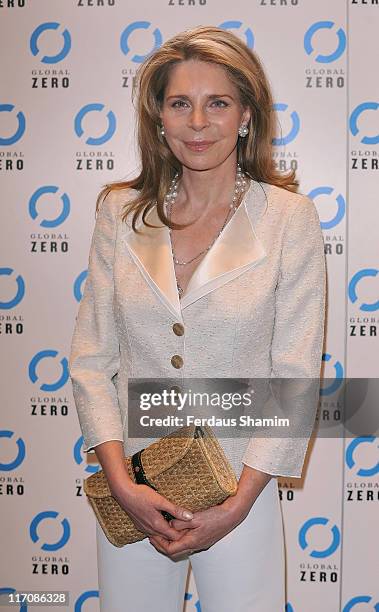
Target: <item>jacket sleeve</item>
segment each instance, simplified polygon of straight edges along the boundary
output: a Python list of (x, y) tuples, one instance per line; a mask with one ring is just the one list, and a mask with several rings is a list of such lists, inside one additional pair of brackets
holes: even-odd
[[(246, 465), (275, 476), (301, 477), (305, 457), (317, 410), (319, 397), (319, 382), (324, 332), (326, 289), (326, 265), (323, 239), (318, 212), (313, 202), (308, 196), (302, 196), (289, 218), (283, 239), (280, 273), (276, 289), (274, 326), (271, 349), (271, 378), (280, 378), (282, 387), (287, 384), (287, 389), (292, 393), (291, 400), (281, 403), (281, 407), (286, 406), (290, 423), (289, 437), (274, 437), (272, 428), (268, 437), (262, 437), (262, 430), (257, 429), (249, 441), (242, 460)], [(272, 402), (267, 411), (272, 416), (275, 412)]]
[(84, 440), (83, 452), (92, 452), (96, 445), (109, 440), (123, 440), (123, 429), (116, 387), (112, 379), (118, 373), (120, 362), (120, 353), (113, 304), (114, 293), (113, 272), (114, 253), (117, 227), (116, 213), (117, 209), (112, 190), (101, 202), (97, 215), (90, 248), (88, 271), (73, 333), (69, 361), (69, 371), (76, 408)]

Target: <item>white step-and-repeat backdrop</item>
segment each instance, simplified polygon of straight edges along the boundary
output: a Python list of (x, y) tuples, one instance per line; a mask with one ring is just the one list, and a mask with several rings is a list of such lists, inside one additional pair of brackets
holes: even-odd
[[(81, 487), (84, 478), (100, 467), (82, 452), (82, 441), (68, 375), (67, 361), (73, 326), (85, 280), (97, 195), (104, 182), (133, 177), (137, 167), (131, 87), (136, 70), (147, 54), (177, 32), (196, 25), (216, 25), (233, 31), (260, 55), (272, 84), (280, 128), (273, 152), (280, 168), (297, 167), (302, 192), (310, 196), (317, 206), (324, 234), (328, 269), (327, 333), (323, 358), (324, 376), (334, 382), (324, 390), (320, 420), (337, 426), (342, 418), (339, 404), (327, 398), (347, 377), (374, 378), (378, 375), (378, 143), (379, 85), (377, 76), (379, 5), (372, 0), (195, 0), (0, 0), (1, 56), (0, 131), (1, 221), (0, 337), (3, 381), (0, 438), (1, 551), (0, 592), (62, 590), (70, 592), (69, 611), (98, 612), (98, 591), (94, 516)], [(305, 477), (301, 480), (280, 479), (280, 495), (284, 518), (288, 567), (286, 612), (371, 612), (379, 609), (378, 495), (379, 489), (378, 439), (369, 430), (363, 435), (320, 437), (312, 441)], [(202, 612), (193, 577), (189, 575), (185, 612)], [(8, 608), (27, 611), (27, 605)]]

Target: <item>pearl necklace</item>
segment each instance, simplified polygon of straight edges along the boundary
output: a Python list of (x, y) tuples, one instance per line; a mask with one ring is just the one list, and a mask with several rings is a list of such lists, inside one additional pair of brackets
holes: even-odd
[[(174, 263), (178, 265), (184, 265), (189, 264), (211, 248), (226, 226), (231, 211), (234, 214), (238, 207), (236, 204), (240, 194), (246, 190), (247, 184), (246, 176), (242, 172), (240, 165), (238, 163), (235, 185), (234, 194), (225, 219), (223, 224), (216, 236), (208, 246), (188, 261), (180, 261), (176, 258), (171, 241), (171, 247)], [(176, 173), (172, 181), (168, 192), (164, 200), (164, 204), (166, 208), (166, 214), (171, 222), (172, 205), (175, 203), (178, 192), (178, 173)], [(180, 299), (185, 291), (184, 290), (177, 281), (177, 287)], [(172, 228), (169, 228), (170, 238), (172, 233)]]

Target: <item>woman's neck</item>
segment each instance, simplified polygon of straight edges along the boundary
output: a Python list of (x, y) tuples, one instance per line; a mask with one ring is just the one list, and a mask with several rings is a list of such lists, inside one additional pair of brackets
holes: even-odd
[(214, 210), (225, 207), (230, 204), (234, 193), (237, 167), (237, 164), (229, 162), (220, 165), (215, 168), (201, 171), (193, 170), (183, 166), (183, 175), (179, 183), (179, 189), (177, 199), (177, 207), (183, 213), (191, 218), (196, 217), (201, 213), (209, 214)]

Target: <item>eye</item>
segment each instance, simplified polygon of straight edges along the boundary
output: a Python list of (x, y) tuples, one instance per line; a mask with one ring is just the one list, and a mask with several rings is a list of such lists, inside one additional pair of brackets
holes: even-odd
[[(180, 104), (184, 104), (186, 103), (182, 100), (178, 100), (174, 102), (171, 106), (175, 108), (179, 107), (182, 105)], [(176, 106), (179, 105), (180, 105), (180, 106)]]
[(225, 100), (218, 99), (220, 100), (215, 100), (214, 102), (215, 104), (220, 103), (225, 107), (229, 106), (227, 105), (229, 104), (224, 101)]

